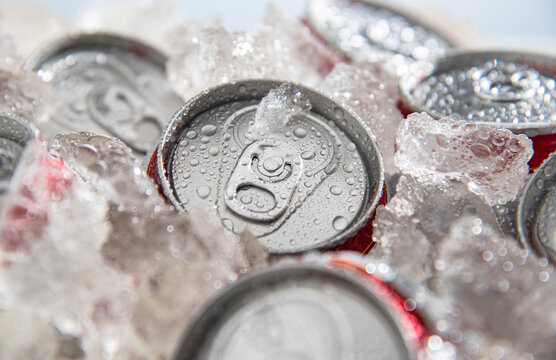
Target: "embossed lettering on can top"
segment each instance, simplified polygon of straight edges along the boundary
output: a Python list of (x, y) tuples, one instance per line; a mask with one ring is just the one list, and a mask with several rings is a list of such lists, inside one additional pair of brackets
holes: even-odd
[[(332, 246), (338, 243), (345, 234), (352, 234), (368, 220), (382, 190), (383, 175), (380, 155), (367, 129), (347, 112), (342, 112), (341, 119), (329, 120), (319, 112), (319, 101), (311, 102), (316, 110), (296, 115), (288, 121), (281, 130), (267, 133), (261, 137), (252, 137), (249, 130), (254, 124), (258, 103), (265, 94), (263, 89), (254, 99), (224, 102), (202, 111), (191, 119), (183, 120), (177, 115), (177, 122), (190, 121), (179, 135), (172, 133), (169, 138), (179, 137), (171, 147), (167, 143), (161, 155), (167, 177), (170, 197), (181, 208), (186, 210), (201, 206), (208, 207), (219, 216), (226, 227), (237, 233), (248, 231), (256, 236), (271, 252), (293, 252)], [(318, 93), (312, 93), (313, 99), (325, 99), (326, 104), (336, 104)], [(267, 93), (271, 84), (278, 88), (280, 82), (263, 82)], [(346, 128), (353, 132), (349, 135), (337, 125)], [(332, 116), (334, 106), (330, 107), (328, 115)], [(342, 110), (336, 107), (336, 115)], [(164, 158), (164, 152), (171, 153)]]
[(143, 154), (152, 149), (172, 115), (183, 102), (171, 89), (166, 77), (164, 64), (166, 58), (154, 49), (131, 40), (111, 35), (94, 34), (82, 36), (62, 42), (49, 49), (30, 65), (44, 81), (52, 83), (54, 91), (54, 113), (49, 121), (40, 125), (43, 133), (49, 137), (62, 132), (81, 131), (89, 131), (119, 138), (138, 153)]

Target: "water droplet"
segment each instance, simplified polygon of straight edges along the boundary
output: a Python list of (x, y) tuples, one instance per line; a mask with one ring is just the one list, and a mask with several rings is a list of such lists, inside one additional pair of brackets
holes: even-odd
[(329, 164), (324, 170), (324, 172), (328, 175), (332, 174), (333, 173), (337, 170), (338, 166), (338, 164), (334, 162), (334, 163)]
[(208, 197), (210, 195), (211, 189), (210, 187), (205, 185), (202, 185), (197, 188), (197, 193), (200, 198), (204, 199)]
[(216, 126), (215, 126), (211, 124), (207, 124), (201, 128), (201, 134), (205, 136), (211, 136), (215, 134), (217, 130)]
[(344, 229), (347, 225), (347, 221), (345, 217), (341, 216), (336, 216), (333, 220), (332, 224), (334, 229), (338, 231), (340, 231)]
[(307, 135), (307, 131), (303, 128), (299, 127), (294, 130), (294, 132), (293, 132), (296, 137), (301, 138), (305, 137)]
[(346, 144), (346, 149), (351, 152), (354, 151), (355, 151), (356, 147), (355, 144), (350, 142)]
[(191, 161), (189, 162), (191, 166), (197, 166), (199, 163), (200, 162), (196, 159), (191, 159), (193, 160), (189, 160)]
[(212, 156), (214, 156), (218, 154), (219, 150), (220, 149), (216, 146), (214, 146), (209, 148), (208, 153)]
[(314, 158), (317, 155), (312, 151), (304, 151), (301, 155), (302, 158), (306, 160), (310, 160)]
[(345, 164), (343, 167), (343, 168), (346, 173), (350, 173), (354, 171), (354, 167), (353, 164)]
[(269, 172), (274, 172), (281, 168), (284, 163), (283, 157), (275, 156), (274, 157), (270, 157), (264, 160), (263, 165), (264, 169), (268, 171)]
[(223, 218), (225, 219), (222, 219), (222, 224), (229, 230), (233, 231), (234, 229), (234, 225), (232, 220), (227, 218)]
[(344, 111), (340, 108), (339, 107), (335, 107), (333, 110), (333, 112), (334, 116), (338, 119), (341, 119), (343, 116), (344, 115)]
[(342, 193), (342, 189), (339, 186), (335, 185), (330, 188), (330, 192), (334, 195), (340, 195)]
[(189, 131), (186, 135), (187, 138), (191, 139), (195, 139), (197, 136), (198, 135), (197, 132), (192, 130), (193, 131)]

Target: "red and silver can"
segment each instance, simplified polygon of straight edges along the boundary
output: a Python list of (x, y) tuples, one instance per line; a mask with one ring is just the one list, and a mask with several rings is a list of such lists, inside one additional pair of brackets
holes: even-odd
[(445, 54), (456, 42), (447, 35), (409, 14), (377, 2), (366, 0), (353, 1), (349, 0), (312, 0), (309, 5), (307, 20), (312, 29), (334, 49), (349, 59), (357, 61), (383, 61), (393, 66), (395, 71), (400, 75), (406, 72), (409, 66), (417, 61), (425, 61)]
[(337, 253), (333, 255), (312, 255), (301, 260), (272, 266), (261, 271), (255, 271), (223, 291), (200, 311), (190, 324), (174, 356), (174, 360), (220, 359), (308, 359), (331, 360), (343, 359), (364, 360), (370, 359), (407, 360), (426, 359), (432, 343), (435, 350), (452, 346), (436, 332), (436, 315), (443, 310), (424, 288), (408, 283), (386, 264), (373, 261), (351, 253)]
[(536, 54), (509, 52), (479, 51), (481, 52), (460, 52), (451, 54), (439, 59), (435, 63), (415, 67), (413, 72), (400, 79), (400, 90), (404, 107), (410, 112), (417, 111), (424, 111), (437, 118), (451, 117), (508, 129), (516, 133), (523, 133), (532, 139), (535, 152), (529, 163), (531, 169), (538, 167), (547, 156), (556, 149), (556, 58)]
[(293, 253), (316, 249), (327, 249), (342, 244), (350, 249), (366, 253), (373, 247), (369, 226), (358, 233), (369, 221), (383, 195), (384, 174), (381, 155), (369, 128), (352, 112), (328, 97), (302, 86), (294, 85), (312, 105), (311, 111), (295, 115), (282, 129), (255, 140), (248, 136), (248, 129), (252, 126), (259, 103), (270, 91), (279, 87), (281, 82), (270, 80), (250, 80), (230, 83), (207, 90), (187, 102), (175, 115), (153, 155), (147, 171), (159, 183), (166, 198), (181, 212), (201, 206), (210, 208), (221, 219), (224, 226), (237, 233), (248, 231), (257, 237), (271, 253)]
[(534, 251), (538, 255), (549, 259), (553, 262), (556, 262), (556, 159), (556, 153), (552, 153), (535, 172), (527, 184), (519, 200), (517, 211), (517, 228), (520, 241), (525, 247)]
[(5, 114), (0, 114), (0, 205), (8, 187), (12, 176), (18, 164), (27, 143), (33, 139), (38, 138), (38, 130), (30, 123), (22, 119)]
[(183, 102), (172, 90), (168, 81), (165, 66), (167, 57), (156, 49), (138, 41), (115, 35), (96, 33), (77, 35), (62, 39), (40, 50), (26, 61), (25, 67), (31, 71), (35, 71), (42, 80), (52, 85), (53, 91), (53, 111), (48, 120), (37, 123), (42, 135), (47, 137), (66, 132), (86, 131), (119, 138), (134, 151), (136, 155), (143, 156), (155, 146), (170, 118)]

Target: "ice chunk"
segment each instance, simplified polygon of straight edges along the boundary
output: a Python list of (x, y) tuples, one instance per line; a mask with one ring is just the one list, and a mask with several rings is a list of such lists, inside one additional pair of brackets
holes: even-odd
[(402, 175), (397, 185), (396, 195), (384, 206), (379, 207), (373, 224), (373, 240), (377, 242), (371, 256), (391, 264), (406, 276), (418, 282), (426, 281), (432, 276), (432, 266), (437, 255), (438, 243), (448, 234), (450, 224), (463, 215), (470, 214), (478, 215), (490, 223), (496, 224), (495, 213), (479, 197), (469, 191), (465, 185), (455, 181), (447, 180), (435, 183), (422, 183), (409, 175)]
[[(60, 338), (46, 334), (40, 327), (46, 323), (62, 335), (65, 352), (82, 351), (84, 359), (143, 359), (166, 358), (170, 355), (194, 309), (209, 296), (253, 267), (266, 263), (266, 251), (255, 239), (230, 233), (221, 226), (220, 222), (201, 211), (188, 216), (176, 213), (159, 195), (153, 182), (140, 172), (139, 163), (121, 141), (86, 133), (58, 135), (51, 146), (57, 154), (50, 153), (42, 143), (32, 143), (25, 152), (22, 162), (15, 175), (0, 221), (0, 308), (6, 311), (20, 311), (36, 320), (37, 328), (26, 344), (42, 342), (49, 352), (48, 341), (57, 342), (53, 346), (60, 351)], [(17, 358), (19, 347), (6, 358)]]
[(270, 91), (262, 100), (259, 104), (256, 112), (254, 124), (249, 129), (249, 136), (257, 137), (266, 133), (271, 132), (283, 131), (284, 127), (292, 117), (297, 114), (310, 111), (311, 105), (308, 99), (303, 96), (302, 92), (293, 85), (288, 83), (284, 83), (279, 87)]
[(254, 33), (230, 32), (222, 27), (213, 26), (204, 28), (191, 38), (185, 37), (178, 46), (182, 49), (172, 57), (168, 64), (169, 78), (176, 92), (186, 99), (206, 89), (219, 84), (241, 79), (268, 78), (313, 85), (322, 78), (318, 71), (323, 71), (326, 63), (336, 61), (329, 59), (330, 53), (326, 53), (323, 47), (318, 45), (308, 30), (299, 23), (278, 12), (268, 11), (267, 22)]
[(322, 91), (334, 99), (353, 109), (371, 129), (383, 156), (386, 174), (391, 175), (398, 171), (394, 163), (394, 151), (395, 135), (400, 123), (403, 118), (396, 106), (396, 101), (390, 94), (393, 90), (388, 91), (395, 82), (392, 78), (391, 83), (387, 85), (375, 76), (378, 66), (374, 64), (367, 64), (349, 65), (341, 63), (335, 66), (333, 71), (329, 74), (319, 86)]
[(508, 130), (495, 128), (485, 125), (452, 120), (447, 118), (436, 120), (425, 113), (415, 113), (410, 115), (401, 124), (396, 137), (396, 146), (395, 163), (403, 173), (412, 175), (426, 181), (440, 181), (444, 179), (455, 179), (468, 184), (469, 189), (480, 196), (491, 205), (502, 204), (514, 199), (524, 183), (529, 172), (527, 163), (533, 153), (531, 140), (524, 135), (515, 135)]
[[(275, 33), (284, 38), (292, 48), (296, 50), (297, 57), (306, 68), (310, 69), (311, 74), (315, 68), (318, 74), (324, 76), (330, 72), (336, 64), (343, 60), (339, 54), (326, 45), (312, 33), (309, 27), (300, 21), (289, 16), (270, 1), (267, 6), (263, 20), (262, 25), (270, 29), (274, 29)], [(309, 83), (314, 83), (310, 77), (304, 80)], [(313, 80), (318, 81), (319, 77)]]
[(172, 53), (174, 49), (168, 39), (169, 34), (178, 27), (185, 23), (185, 19), (182, 16), (176, 0), (150, 0), (141, 2), (133, 1), (127, 1), (111, 2), (104, 4), (94, 3), (90, 4), (78, 22), (80, 28), (88, 32), (109, 32), (131, 37), (152, 45), (164, 51), (168, 54)]
[(494, 351), (505, 354), (497, 358), (511, 359), (528, 354), (525, 358), (550, 360), (556, 352), (556, 306), (552, 300), (556, 294), (555, 269), (547, 263), (546, 259), (538, 259), (520, 247), (515, 239), (506, 237), (477, 217), (466, 217), (456, 223), (441, 244), (438, 258), (435, 263), (436, 272), (434, 286), (437, 291), (453, 301), (457, 309), (455, 322), (463, 332), (463, 340), (461, 346), (473, 358), (485, 358)]

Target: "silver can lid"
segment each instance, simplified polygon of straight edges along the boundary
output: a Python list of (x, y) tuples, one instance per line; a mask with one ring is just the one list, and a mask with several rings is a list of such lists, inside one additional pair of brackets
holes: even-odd
[(371, 1), (329, 0), (312, 0), (308, 9), (308, 20), (313, 29), (334, 48), (351, 59), (361, 61), (387, 61), (398, 69), (399, 74), (405, 73), (409, 65), (417, 61), (424, 61), (444, 54), (452, 45), (451, 41), (412, 16)]
[(517, 212), (517, 229), (520, 240), (524, 246), (536, 252), (539, 256), (547, 258), (556, 263), (556, 153), (552, 153), (535, 172), (527, 184), (521, 197), (520, 196)]
[(24, 120), (10, 116), (6, 114), (0, 114), (0, 204), (8, 188), (12, 176), (22, 155), (24, 149), (27, 143), (38, 136), (38, 132), (35, 127), (28, 122)]
[(437, 60), (434, 64), (418, 66), (414, 72), (403, 77), (400, 81), (401, 96), (405, 106), (415, 111), (425, 111), (436, 117), (450, 117), (467, 120), (471, 122), (487, 123), (531, 136), (552, 133), (556, 130), (556, 58), (540, 55), (524, 53), (491, 51), (453, 53)]
[(212, 359), (224, 360), (229, 359), (301, 359), (305, 360), (370, 359), (398, 360), (414, 359), (416, 350), (404, 336), (404, 329), (395, 312), (379, 295), (361, 282), (339, 270), (329, 270), (322, 266), (297, 264), (276, 266), (249, 276), (228, 288), (205, 307), (190, 324), (175, 356), (175, 360)]
[(270, 80), (249, 80), (226, 84), (206, 91), (192, 99), (178, 112), (171, 122), (158, 149), (157, 158), (158, 175), (165, 195), (181, 211), (201, 206), (211, 208), (229, 230), (239, 233), (248, 231), (254, 235), (273, 253), (292, 253), (337, 245), (356, 233), (369, 220), (382, 193), (384, 176), (381, 156), (369, 128), (353, 113), (328, 97), (302, 86), (294, 85), (311, 103), (311, 110), (295, 116), (279, 131), (255, 140), (249, 138), (248, 130), (253, 124), (258, 104), (271, 90), (280, 87), (281, 82)]
[(110, 34), (84, 34), (60, 40), (35, 54), (26, 63), (25, 67), (36, 72), (43, 80), (52, 84), (54, 94), (53, 113), (49, 121), (37, 124), (44, 136), (53, 136), (59, 133), (79, 131), (87, 131), (119, 138), (137, 153), (143, 155), (151, 149), (159, 140), (163, 130), (174, 113), (184, 103), (170, 88), (165, 69), (166, 56), (151, 47), (137, 41)]

